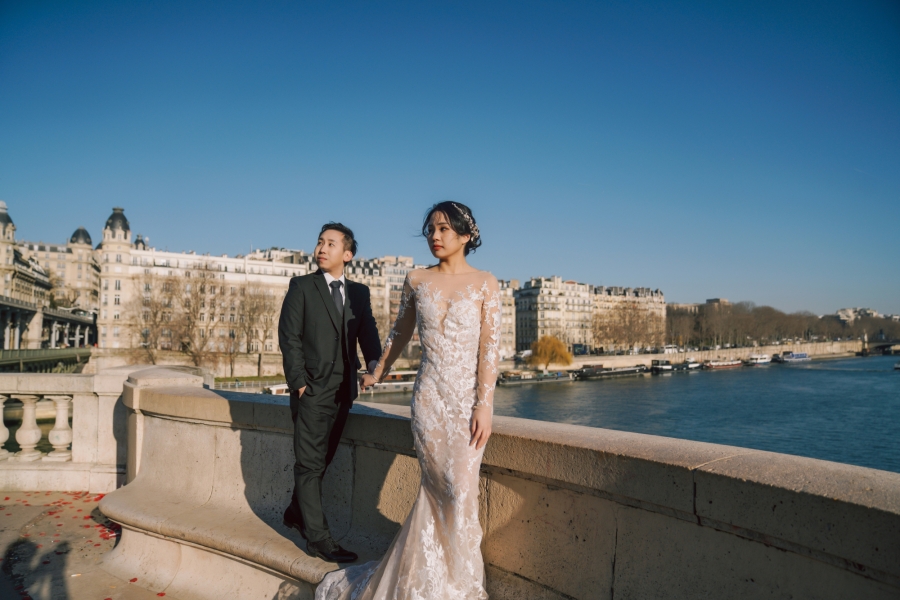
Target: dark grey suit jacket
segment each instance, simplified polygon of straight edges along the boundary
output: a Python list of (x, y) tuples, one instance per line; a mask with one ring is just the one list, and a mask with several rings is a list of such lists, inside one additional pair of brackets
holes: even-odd
[[(346, 285), (343, 318), (338, 312), (323, 273), (319, 271), (312, 274), (292, 278), (288, 291), (283, 303), (279, 324), (279, 343), (283, 358), (284, 371), (289, 388), (294, 391), (306, 386), (309, 394), (314, 395), (332, 386), (331, 377), (336, 363), (345, 359), (353, 372), (343, 374), (354, 377), (360, 366), (357, 356), (357, 343), (361, 348), (366, 362), (379, 359), (381, 350), (376, 323), (372, 314), (369, 288), (365, 285), (345, 279)], [(340, 355), (340, 335), (344, 335), (346, 358)], [(357, 385), (351, 384), (351, 400), (358, 396)]]

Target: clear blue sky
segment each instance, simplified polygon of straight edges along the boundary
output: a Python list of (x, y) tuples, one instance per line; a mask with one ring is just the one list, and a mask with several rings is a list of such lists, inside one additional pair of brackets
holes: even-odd
[(417, 229), (429, 204), (453, 198), (473, 207), (485, 241), (471, 262), (505, 279), (556, 274), (588, 283), (661, 288), (669, 301), (690, 302), (718, 296), (820, 313), (857, 305), (900, 314), (900, 5), (896, 2), (517, 2), (513, 3), (165, 2), (2, 2), (0, 6), (0, 198), (8, 203), (20, 239), (62, 242), (81, 224), (97, 239), (112, 206), (123, 206), (135, 232), (148, 235), (156, 248), (235, 254), (260, 245), (312, 249), (321, 222), (339, 219), (357, 230), (361, 256), (400, 254), (431, 259)]

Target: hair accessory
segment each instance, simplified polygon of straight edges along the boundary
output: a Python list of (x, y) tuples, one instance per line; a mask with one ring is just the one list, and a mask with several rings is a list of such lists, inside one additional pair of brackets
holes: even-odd
[(480, 236), (479, 230), (472, 217), (468, 212), (464, 210), (458, 205), (454, 202), (450, 203), (461, 213), (463, 217), (466, 221), (470, 229), (473, 240), (479, 238)]

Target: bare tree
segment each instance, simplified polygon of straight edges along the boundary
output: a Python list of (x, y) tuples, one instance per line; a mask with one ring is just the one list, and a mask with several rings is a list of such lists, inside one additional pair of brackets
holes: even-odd
[(254, 351), (258, 352), (258, 375), (262, 377), (262, 352), (267, 351), (274, 351), (274, 340), (277, 317), (280, 310), (281, 299), (274, 294), (272, 289), (255, 286), (248, 286), (241, 289), (241, 317), (240, 328), (246, 343), (247, 353)]
[(80, 294), (78, 290), (65, 285), (65, 280), (52, 272), (49, 277), (51, 288), (49, 296), (49, 303), (51, 308), (70, 308), (76, 306), (77, 300)]
[(145, 273), (133, 280), (134, 292), (124, 311), (132, 338), (138, 343), (131, 345), (137, 348), (140, 356), (153, 364), (157, 364), (160, 351), (172, 349), (172, 344), (177, 326), (173, 319), (176, 306), (177, 290), (179, 282), (174, 276), (162, 276), (149, 273)]
[(184, 272), (177, 298), (179, 307), (177, 323), (178, 338), (181, 344), (180, 350), (188, 355), (195, 366), (201, 366), (208, 361), (213, 338), (212, 331), (216, 324), (220, 309), (214, 293), (209, 293), (217, 287), (216, 282), (207, 276), (207, 270), (200, 268)]

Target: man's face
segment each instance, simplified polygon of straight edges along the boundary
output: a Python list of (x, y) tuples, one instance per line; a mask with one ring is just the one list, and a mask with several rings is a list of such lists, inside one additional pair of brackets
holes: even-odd
[(353, 256), (351, 252), (345, 248), (344, 241), (344, 234), (335, 230), (325, 230), (319, 237), (315, 250), (315, 256), (317, 264), (321, 270), (332, 273), (337, 272), (342, 272), (345, 263), (351, 261)]

